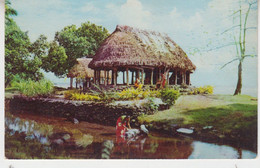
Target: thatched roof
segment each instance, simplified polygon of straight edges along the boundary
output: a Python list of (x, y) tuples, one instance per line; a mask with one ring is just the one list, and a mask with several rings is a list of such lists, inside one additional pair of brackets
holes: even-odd
[(114, 67), (129, 66), (146, 66), (159, 67), (174, 68), (178, 68), (186, 70), (195, 70), (196, 66), (190, 60), (187, 55), (168, 35), (157, 32), (151, 31), (142, 30), (134, 28), (127, 26), (117, 26), (116, 30), (105, 40), (99, 48), (89, 65), (90, 68)]
[[(71, 77), (76, 78), (74, 77), (81, 78), (93, 78), (94, 76), (94, 70), (93, 70), (89, 68), (88, 67), (89, 64), (92, 60), (92, 58), (87, 58), (83, 57), (85, 58), (78, 58), (77, 60), (77, 64), (74, 65), (70, 70), (67, 76), (67, 77)], [(101, 71), (100, 76), (102, 78), (104, 78), (105, 77), (104, 72), (105, 71)], [(109, 78), (111, 79), (111, 74), (109, 74)]]
[(89, 68), (88, 69), (88, 65), (92, 59), (93, 58), (78, 58), (77, 60), (77, 64), (74, 65), (70, 70), (67, 76), (70, 77), (76, 78), (74, 77), (81, 78), (90, 78), (94, 77), (94, 70), (93, 70)]

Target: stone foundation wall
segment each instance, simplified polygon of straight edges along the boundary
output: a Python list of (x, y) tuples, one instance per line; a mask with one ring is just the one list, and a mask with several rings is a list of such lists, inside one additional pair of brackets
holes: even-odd
[(58, 117), (75, 118), (81, 121), (85, 121), (99, 123), (105, 125), (115, 125), (116, 121), (120, 116), (125, 115), (130, 115), (132, 120), (136, 120), (137, 117), (142, 114), (148, 114), (146, 113), (152, 114), (153, 112), (141, 106), (140, 107), (133, 105), (127, 105), (129, 104), (124, 105), (118, 104), (116, 105), (99, 102), (92, 102), (76, 101), (60, 99), (42, 98), (31, 98), (20, 96), (14, 96), (10, 101), (9, 108), (12, 113), (18, 112), (33, 113), (43, 115), (57, 116)]

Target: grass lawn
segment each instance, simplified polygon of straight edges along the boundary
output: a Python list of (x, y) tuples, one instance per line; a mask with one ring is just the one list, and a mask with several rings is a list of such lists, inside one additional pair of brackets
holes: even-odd
[(168, 110), (158, 112), (152, 115), (145, 115), (138, 118), (139, 122), (152, 123), (176, 124), (180, 126), (185, 128), (194, 127), (198, 131), (202, 131), (204, 126), (213, 126), (212, 129), (219, 135), (223, 135), (235, 138), (241, 137), (242, 139), (252, 141), (250, 140), (256, 141), (257, 125), (257, 99), (253, 97), (245, 95), (232, 96), (230, 95), (184, 95), (177, 100), (175, 105)]

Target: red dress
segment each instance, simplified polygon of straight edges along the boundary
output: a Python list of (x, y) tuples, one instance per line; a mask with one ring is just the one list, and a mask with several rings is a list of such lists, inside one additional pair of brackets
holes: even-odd
[(116, 135), (119, 136), (125, 136), (126, 128), (126, 123), (122, 123), (121, 117), (119, 117), (116, 124)]

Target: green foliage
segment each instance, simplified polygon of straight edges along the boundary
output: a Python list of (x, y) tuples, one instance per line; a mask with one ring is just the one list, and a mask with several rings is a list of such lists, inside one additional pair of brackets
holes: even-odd
[(5, 0), (5, 22), (10, 22), (13, 20), (9, 17), (12, 16), (16, 16), (17, 15), (17, 11), (15, 10), (10, 6), (11, 4), (10, 0)]
[(214, 87), (209, 85), (206, 85), (206, 86), (195, 88), (192, 90), (187, 93), (191, 95), (204, 94), (213, 94)]
[(50, 45), (49, 51), (47, 56), (42, 57), (42, 67), (45, 71), (50, 72), (54, 72), (55, 75), (60, 76), (61, 76), (65, 73), (67, 73), (67, 71), (69, 68), (66, 63), (68, 57), (67, 56), (64, 48), (63, 47), (58, 45), (57, 42), (53, 41)]
[(73, 100), (88, 101), (100, 101), (101, 99), (98, 95), (94, 95), (86, 93), (84, 94), (85, 93), (80, 93), (80, 91), (75, 89), (74, 90), (70, 90), (66, 91), (64, 95), (65, 99)]
[(139, 99), (143, 99), (149, 97), (160, 97), (160, 91), (156, 90), (150, 91), (152, 90), (143, 90), (139, 88), (136, 89), (132, 87), (131, 88), (125, 89), (122, 91), (117, 93), (118, 97), (118, 99), (123, 100), (128, 100)]
[(179, 98), (180, 94), (178, 90), (170, 89), (166, 88), (166, 89), (161, 90), (161, 97), (162, 101), (166, 103), (166, 104), (170, 106), (174, 105), (176, 100)]
[(47, 80), (43, 79), (39, 81), (36, 81), (36, 82), (30, 79), (28, 80), (22, 80), (18, 82), (16, 82), (16, 81), (12, 83), (12, 87), (17, 89), (22, 94), (29, 97), (44, 96), (49, 96), (53, 91), (53, 83)]
[(154, 102), (154, 97), (147, 97), (146, 99), (148, 100), (144, 103), (142, 105), (146, 108), (152, 111), (158, 111), (159, 105)]
[(40, 53), (35, 51), (45, 50), (46, 48), (40, 49), (45, 45), (35, 45), (40, 43), (40, 41), (45, 41), (42, 35), (36, 42), (31, 45), (27, 32), (23, 32), (19, 27), (14, 20), (9, 17), (9, 16), (18, 14), (10, 6), (10, 1), (6, 1), (6, 11), (5, 34), (5, 87), (9, 86), (11, 82), (15, 77), (17, 75), (24, 79), (29, 79), (38, 80), (42, 79), (43, 75), (40, 71), (41, 63)]
[[(55, 39), (49, 52), (49, 54), (44, 60), (44, 65), (46, 62), (46, 66), (42, 67), (47, 71), (54, 72), (55, 75), (60, 76), (64, 76), (72, 66), (76, 64), (76, 59), (85, 56), (92, 57), (95, 53), (98, 48), (105, 38), (109, 36), (108, 30), (101, 26), (98, 26), (89, 22), (85, 22), (87, 23), (82, 23), (80, 27), (78, 28), (74, 25), (67, 26), (60, 31), (55, 33)], [(52, 66), (48, 65), (51, 61)]]

